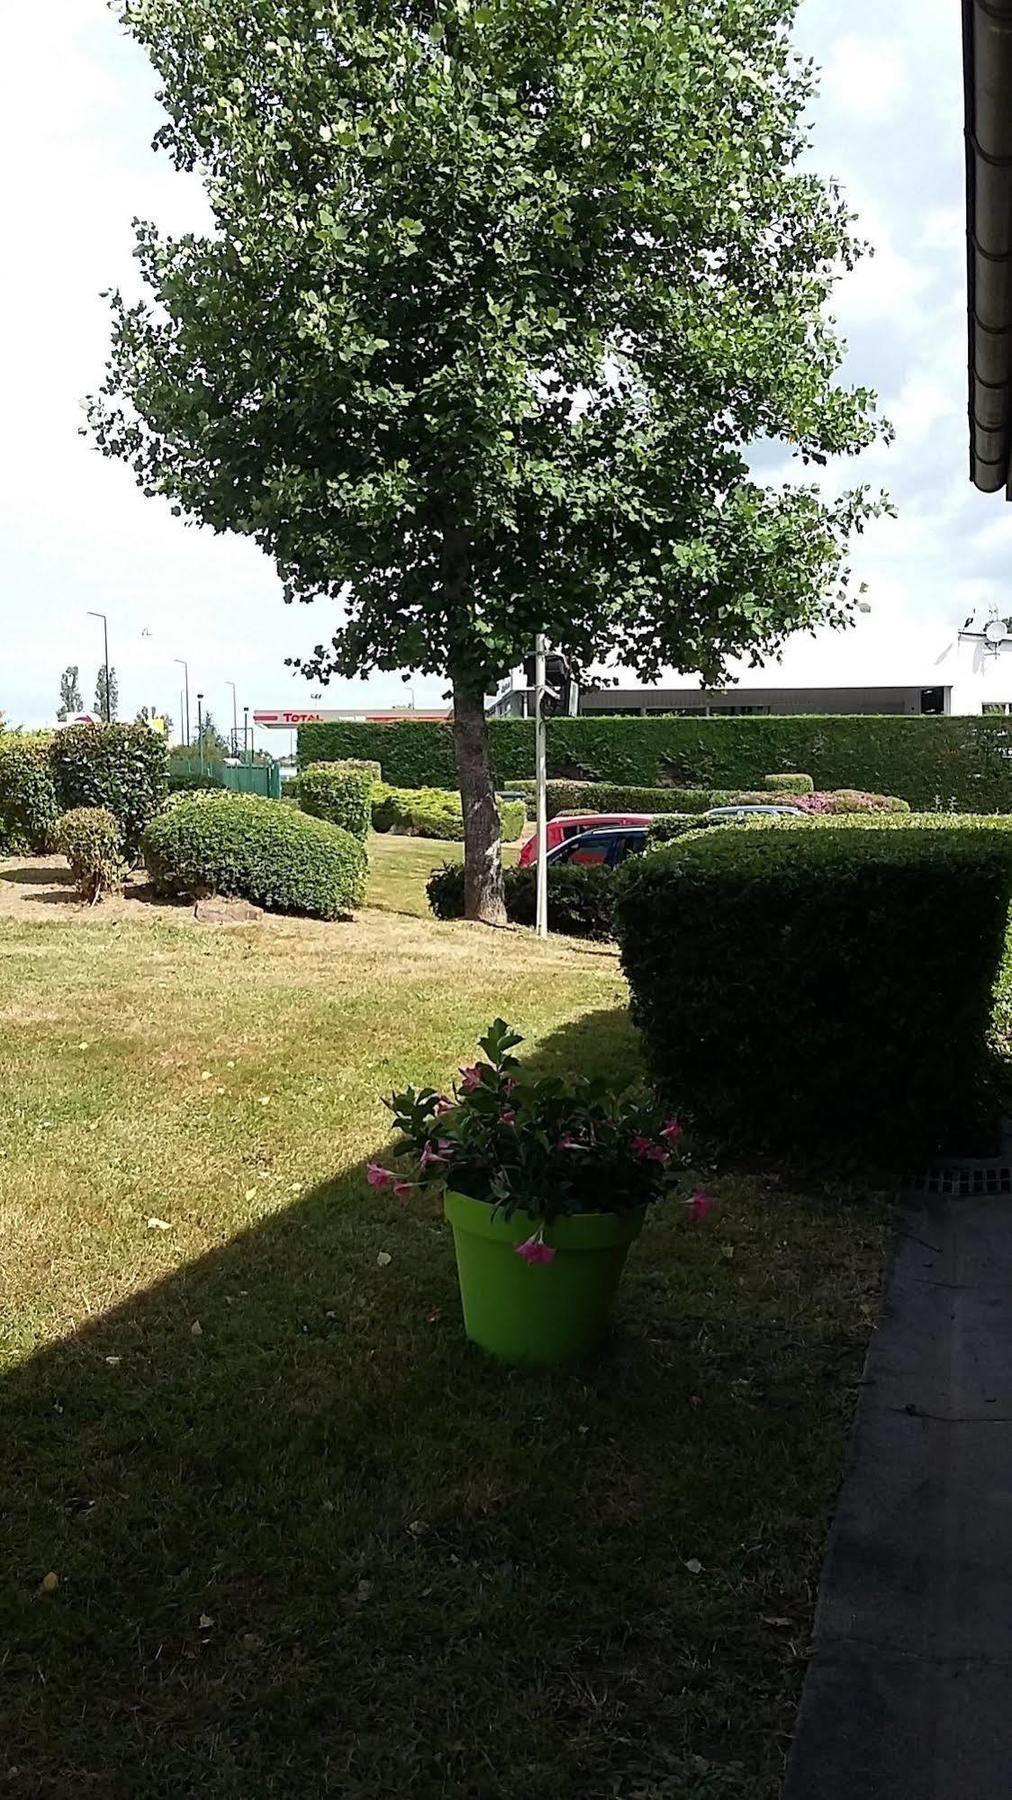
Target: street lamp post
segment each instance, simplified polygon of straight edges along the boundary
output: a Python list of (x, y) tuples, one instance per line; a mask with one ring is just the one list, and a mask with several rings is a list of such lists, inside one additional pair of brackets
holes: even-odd
[(245, 763), (249, 761), (249, 707), (244, 705), (243, 757)]
[(204, 751), (203, 728), (202, 705), (204, 696), (202, 692), (198, 692), (197, 699), (198, 743), (200, 773), (204, 774)]
[(238, 756), (238, 735), (237, 712), (236, 684), (232, 681), (226, 681), (225, 685), (232, 690), (233, 710), (232, 756)]
[(547, 823), (546, 788), (546, 735), (544, 711), (546, 662), (546, 641), (544, 633), (538, 633), (535, 642), (535, 752), (537, 852), (536, 875), (536, 930), (539, 937), (546, 938), (548, 934)]
[(104, 701), (103, 710), (106, 725), (111, 723), (111, 700), (107, 618), (104, 613), (88, 609), (88, 615), (101, 619), (103, 623), (104, 655)]
[(174, 662), (183, 667), (185, 684), (184, 690), (185, 702), (183, 725), (185, 746), (188, 748), (190, 744), (189, 682), (188, 662), (184, 659), (175, 657)]

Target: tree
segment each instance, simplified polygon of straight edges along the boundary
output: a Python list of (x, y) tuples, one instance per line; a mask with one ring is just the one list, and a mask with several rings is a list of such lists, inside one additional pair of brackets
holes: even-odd
[(79, 685), (79, 665), (70, 665), (63, 672), (60, 679), (60, 704), (57, 710), (57, 718), (62, 721), (72, 715), (83, 711), (83, 702)]
[(153, 724), (155, 720), (162, 719), (165, 738), (167, 742), (171, 740), (174, 722), (172, 716), (165, 712), (159, 712), (157, 708), (143, 705), (138, 709), (135, 719), (136, 723)]
[(104, 664), (98, 670), (95, 697), (95, 711), (101, 720), (113, 721), (117, 718), (118, 706), (118, 683), (115, 667), (110, 667), (108, 671), (108, 707), (106, 703), (106, 690), (107, 672)]
[(200, 730), (194, 741), (194, 746), (202, 755), (205, 761), (222, 761), (228, 753), (229, 747), (226, 739), (208, 710), (203, 713)]
[(325, 596), (340, 603), (338, 631), (301, 665), (313, 680), (406, 668), (448, 673), (464, 816), (468, 916), (501, 919), (501, 870), (483, 698), (529, 651), (537, 628), (579, 666), (615, 656), (649, 680), (667, 663), (716, 683), (730, 657), (769, 655), (797, 628), (850, 621), (847, 541), (885, 502), (861, 487), (828, 498), (808, 478), (768, 487), (750, 475), (746, 452), (760, 440), (786, 440), (803, 466), (861, 450), (880, 432), (871, 391), (838, 385), (842, 347), (822, 309), (838, 273), (861, 253), (837, 187), (799, 166), (815, 74), (789, 48), (796, 0), (264, 0), (117, 0), (121, 18), (158, 67), (168, 119), (156, 138), (180, 168), (204, 174), (216, 222), (214, 235), (163, 238), (151, 224), (137, 226), (137, 256), (149, 298), (133, 305), (114, 293), (111, 364), (89, 416), (100, 449), (129, 461), (145, 489), (201, 523), (250, 535), (276, 560), (288, 602)]

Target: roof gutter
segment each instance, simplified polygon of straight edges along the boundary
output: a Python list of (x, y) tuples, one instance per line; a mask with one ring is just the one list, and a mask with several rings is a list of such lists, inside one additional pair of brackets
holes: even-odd
[(1005, 486), (1007, 498), (1012, 499), (1012, 0), (963, 0), (963, 20), (967, 201), (970, 478), (981, 491), (994, 492)]

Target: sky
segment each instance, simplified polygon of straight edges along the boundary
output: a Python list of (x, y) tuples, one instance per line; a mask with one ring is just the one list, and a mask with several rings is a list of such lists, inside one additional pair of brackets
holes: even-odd
[[(273, 567), (249, 541), (188, 527), (160, 501), (144, 499), (124, 466), (102, 458), (79, 434), (82, 398), (101, 382), (110, 324), (103, 288), (136, 289), (130, 220), (140, 215), (171, 231), (201, 227), (207, 217), (199, 184), (149, 149), (160, 119), (153, 71), (100, 0), (50, 0), (42, 7), (8, 0), (0, 30), (0, 165), (5, 171), (0, 211), (7, 266), (0, 301), (4, 431), (0, 440), (0, 708), (14, 724), (52, 722), (63, 666), (79, 663), (85, 704), (92, 704), (103, 628), (88, 610), (105, 611), (124, 718), (146, 703), (179, 717), (180, 657), (189, 661), (190, 686), (227, 725), (234, 681), (240, 707), (301, 707), (321, 692), (283, 664), (328, 635), (328, 603), (286, 608)], [(872, 610), (846, 638), (798, 639), (788, 646), (779, 678), (799, 682), (928, 681), (935, 653), (967, 615), (1002, 599), (1012, 540), (1012, 509), (971, 489), (967, 474), (964, 214), (959, 7), (954, 0), (803, 0), (795, 40), (824, 70), (813, 121), (815, 165), (837, 176), (877, 252), (839, 287), (832, 308), (849, 343), (846, 376), (877, 388), (897, 441), (846, 465), (842, 479), (888, 486), (901, 516), (872, 527), (852, 558)], [(439, 704), (443, 682), (383, 675), (364, 683), (331, 682), (322, 705)], [(787, 472), (780, 453), (763, 470), (772, 477)]]

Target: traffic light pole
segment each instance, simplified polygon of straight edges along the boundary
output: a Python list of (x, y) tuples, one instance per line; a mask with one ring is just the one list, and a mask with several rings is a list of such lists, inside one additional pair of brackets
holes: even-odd
[(547, 833), (546, 772), (546, 723), (544, 715), (546, 642), (544, 633), (538, 633), (535, 643), (535, 733), (536, 821), (538, 848), (536, 870), (536, 929), (538, 937), (547, 938), (548, 930)]

